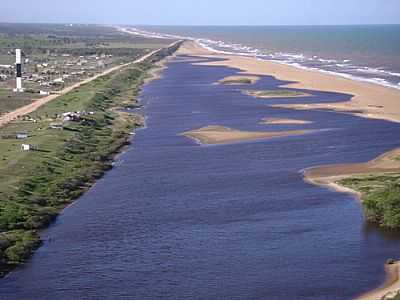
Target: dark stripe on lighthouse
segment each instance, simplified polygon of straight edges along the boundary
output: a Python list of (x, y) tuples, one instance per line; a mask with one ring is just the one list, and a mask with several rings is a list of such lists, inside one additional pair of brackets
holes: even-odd
[(16, 77), (22, 77), (22, 68), (21, 64), (17, 64), (16, 67)]

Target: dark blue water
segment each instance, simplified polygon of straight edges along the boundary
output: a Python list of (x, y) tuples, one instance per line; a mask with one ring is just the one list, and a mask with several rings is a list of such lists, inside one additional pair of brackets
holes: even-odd
[[(384, 278), (383, 264), (388, 257), (398, 257), (400, 240), (364, 225), (360, 204), (352, 197), (304, 183), (301, 169), (319, 164), (366, 161), (399, 145), (400, 125), (388, 122), (358, 118), (350, 115), (324, 111), (298, 111), (268, 107), (267, 103), (283, 103), (289, 100), (261, 100), (244, 95), (238, 86), (212, 85), (216, 80), (237, 73), (235, 69), (191, 65), (179, 58), (169, 64), (162, 78), (147, 85), (141, 94), (148, 127), (137, 132), (133, 144), (118, 160), (115, 167), (75, 204), (64, 211), (55, 224), (44, 233), (45, 243), (28, 263), (0, 281), (0, 299), (18, 300), (25, 299), (141, 299), (241, 299), (305, 299), (310, 300), (349, 299), (380, 284)], [(212, 124), (250, 130), (315, 129), (322, 130), (308, 135), (216, 146), (201, 146), (179, 134), (184, 131)], [(259, 121), (266, 117), (298, 118), (315, 122), (307, 125), (259, 125)], [(311, 92), (314, 97), (290, 101), (340, 101), (348, 99), (348, 95), (333, 93)], [(275, 88), (283, 82), (264, 76), (254, 88)]]

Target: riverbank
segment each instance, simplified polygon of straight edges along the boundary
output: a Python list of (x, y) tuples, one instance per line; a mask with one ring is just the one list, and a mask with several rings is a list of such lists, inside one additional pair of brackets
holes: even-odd
[(386, 278), (385, 283), (380, 287), (372, 291), (362, 295), (356, 298), (355, 300), (387, 300), (391, 299), (395, 300), (400, 294), (400, 262), (396, 262), (392, 264), (385, 264)]
[[(12, 121), (1, 129), (4, 134), (22, 130), (28, 133), (28, 139), (24, 142), (35, 146), (35, 151), (21, 152), (13, 140), (0, 140), (0, 146), (2, 157), (0, 168), (0, 194), (4, 200), (1, 205), (0, 222), (1, 233), (0, 238), (0, 275), (2, 276), (26, 260), (41, 243), (38, 231), (48, 226), (56, 217), (58, 212), (87, 190), (93, 183), (112, 167), (113, 157), (128, 143), (133, 130), (142, 125), (141, 115), (127, 114), (121, 110), (137, 102), (136, 96), (157, 62), (176, 51), (180, 44), (174, 43), (168, 47), (159, 50), (139, 60), (108, 72), (65, 94), (45, 103), (30, 112), (30, 118), (34, 121)], [(66, 111), (81, 111), (79, 118), (63, 125), (61, 129), (54, 127), (51, 116), (61, 115)]]

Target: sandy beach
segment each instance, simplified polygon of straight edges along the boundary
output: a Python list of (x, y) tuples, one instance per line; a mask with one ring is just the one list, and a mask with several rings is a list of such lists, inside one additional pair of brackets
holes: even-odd
[[(181, 48), (179, 53), (185, 55), (193, 55), (212, 58), (213, 57), (223, 58), (225, 60), (210, 62), (203, 62), (198, 64), (202, 65), (223, 66), (241, 69), (240, 75), (269, 75), (281, 80), (294, 82), (283, 87), (324, 91), (329, 92), (335, 92), (353, 95), (351, 101), (327, 104), (308, 104), (306, 109), (310, 109), (315, 108), (322, 109), (326, 108), (355, 114), (362, 117), (381, 119), (397, 122), (400, 122), (400, 90), (382, 86), (376, 84), (353, 80), (333, 75), (311, 70), (306, 70), (275, 62), (234, 55), (225, 55), (209, 51), (194, 42), (186, 42)], [(290, 105), (285, 105), (285, 107), (290, 107)], [(292, 108), (296, 109), (298, 107), (294, 106)]]
[(276, 132), (260, 131), (245, 131), (237, 130), (226, 127), (215, 125), (193, 130), (182, 133), (182, 135), (200, 142), (202, 144), (221, 144), (262, 139), (265, 139), (289, 136), (302, 135), (313, 131), (311, 130), (303, 130), (281, 131)]

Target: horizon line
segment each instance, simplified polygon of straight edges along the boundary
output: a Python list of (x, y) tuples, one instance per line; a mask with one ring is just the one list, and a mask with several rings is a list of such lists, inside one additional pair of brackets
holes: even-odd
[(0, 24), (40, 24), (44, 25), (49, 24), (70, 25), (68, 24), (77, 25), (92, 25), (115, 26), (143, 26), (166, 27), (255, 27), (268, 26), (273, 27), (286, 26), (290, 26), (294, 27), (299, 26), (383, 26), (394, 25), (392, 26), (400, 25), (400, 23), (368, 23), (346, 24), (122, 24), (104, 23), (88, 22), (90, 23), (72, 22), (55, 22), (49, 21), (45, 22), (31, 21), (1, 21)]

